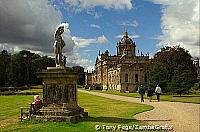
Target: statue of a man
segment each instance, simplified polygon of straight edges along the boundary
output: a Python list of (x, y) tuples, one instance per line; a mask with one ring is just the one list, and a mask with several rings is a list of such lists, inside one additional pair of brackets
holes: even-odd
[(54, 52), (56, 55), (55, 61), (56, 65), (56, 67), (63, 66), (64, 66), (63, 64), (62, 55), (63, 57), (62, 53), (62, 50), (65, 45), (65, 43), (62, 39), (62, 36), (61, 35), (64, 31), (64, 26), (60, 26), (57, 30), (55, 34), (55, 39), (54, 48)]

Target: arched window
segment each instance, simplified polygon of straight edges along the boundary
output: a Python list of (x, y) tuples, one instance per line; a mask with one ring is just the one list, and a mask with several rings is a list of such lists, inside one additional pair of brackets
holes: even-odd
[(128, 74), (125, 74), (125, 82), (128, 82)]
[(135, 81), (137, 84), (138, 80), (138, 74), (135, 74)]

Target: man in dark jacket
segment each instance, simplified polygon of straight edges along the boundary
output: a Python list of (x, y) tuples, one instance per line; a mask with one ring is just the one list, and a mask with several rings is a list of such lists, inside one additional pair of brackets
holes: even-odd
[(141, 84), (141, 86), (138, 91), (139, 95), (140, 93), (141, 98), (141, 102), (144, 102), (144, 99), (145, 89)]

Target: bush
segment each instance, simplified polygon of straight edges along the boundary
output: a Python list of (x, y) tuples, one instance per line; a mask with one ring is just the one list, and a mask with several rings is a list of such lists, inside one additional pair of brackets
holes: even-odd
[(191, 88), (195, 90), (200, 90), (200, 80), (197, 84), (196, 82), (193, 87)]
[(11, 91), (25, 90), (29, 89), (29, 87), (28, 87), (22, 86), (24, 87), (0, 87), (0, 92)]
[(94, 87), (95, 90), (102, 90), (103, 88), (104, 87), (100, 84), (96, 84)]
[(4, 92), (0, 92), (0, 95), (38, 95), (42, 93), (40, 92), (18, 92), (10, 91), (6, 91)]
[(15, 95), (15, 92), (13, 91), (6, 91), (4, 92), (0, 92), (0, 95)]

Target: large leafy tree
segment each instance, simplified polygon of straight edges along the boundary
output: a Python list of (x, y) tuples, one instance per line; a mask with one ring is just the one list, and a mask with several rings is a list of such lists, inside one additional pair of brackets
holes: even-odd
[(156, 53), (154, 57), (152, 69), (151, 68), (149, 79), (149, 84), (151, 87), (157, 85), (155, 84), (160, 84), (164, 92), (178, 92), (181, 96), (181, 93), (185, 92), (190, 89), (191, 86), (196, 82), (197, 76), (196, 68), (193, 64), (192, 58), (188, 51), (178, 46), (174, 46), (176, 47), (168, 47), (162, 48), (160, 52)]

